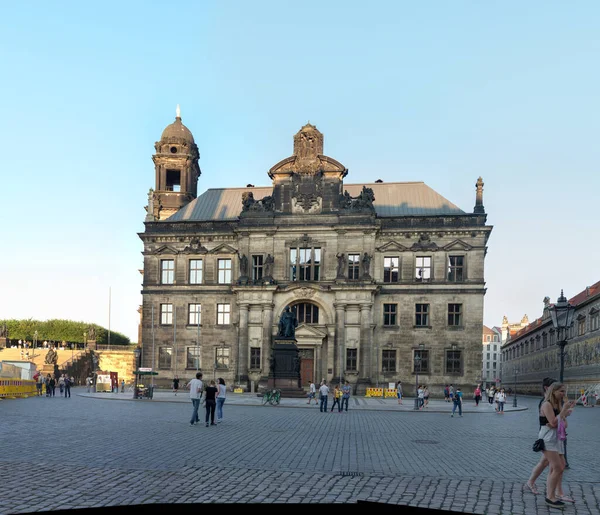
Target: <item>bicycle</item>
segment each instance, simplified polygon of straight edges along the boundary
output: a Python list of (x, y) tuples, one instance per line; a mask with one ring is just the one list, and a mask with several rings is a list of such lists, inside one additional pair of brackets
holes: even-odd
[(272, 405), (278, 405), (280, 402), (281, 395), (281, 391), (278, 389), (271, 389), (273, 390), (268, 390), (264, 393), (263, 397), (262, 404), (265, 405), (269, 403)]

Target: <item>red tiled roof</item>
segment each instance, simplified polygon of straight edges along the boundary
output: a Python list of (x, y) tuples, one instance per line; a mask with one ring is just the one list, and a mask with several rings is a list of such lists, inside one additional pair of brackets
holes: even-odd
[(594, 296), (600, 293), (600, 280), (598, 282), (580, 292), (569, 300), (572, 305), (576, 306), (589, 298)]

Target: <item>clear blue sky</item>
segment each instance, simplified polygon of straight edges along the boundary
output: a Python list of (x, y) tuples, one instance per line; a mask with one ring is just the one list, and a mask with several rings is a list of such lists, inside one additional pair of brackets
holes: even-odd
[(305, 2), (149, 2), (3, 2), (0, 8), (0, 137), (3, 149), (0, 161), (1, 197), (0, 318), (69, 318), (108, 326), (108, 291), (112, 291), (111, 327), (136, 341), (143, 247), (136, 233), (142, 231), (148, 189), (154, 186), (153, 146), (180, 103), (183, 121), (192, 131), (201, 153), (199, 191), (214, 187), (270, 185), (267, 169), (292, 153), (292, 135), (309, 120), (325, 134), (325, 153), (349, 167), (346, 183), (385, 181), (423, 181), (466, 211), (474, 209), (476, 177), (485, 179), (484, 202), (493, 229), (486, 262), (485, 324), (500, 325), (503, 314), (516, 321), (526, 312), (531, 320), (540, 315), (544, 295), (556, 299), (563, 287), (568, 297), (600, 279), (600, 240), (598, 230), (600, 99), (600, 4), (596, 2)]

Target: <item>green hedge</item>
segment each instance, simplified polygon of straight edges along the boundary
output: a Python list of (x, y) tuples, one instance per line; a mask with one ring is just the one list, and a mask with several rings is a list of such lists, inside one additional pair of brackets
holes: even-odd
[[(17, 340), (22, 339), (33, 343), (35, 330), (38, 330), (38, 342), (46, 340), (84, 343), (84, 332), (88, 332), (90, 324), (95, 328), (97, 344), (108, 344), (108, 329), (94, 324), (58, 319), (43, 321), (29, 319), (27, 320), (0, 320), (1, 327), (5, 322), (8, 330), (8, 337), (12, 340)], [(110, 335), (110, 345), (130, 345), (130, 339), (122, 334), (111, 330)]]

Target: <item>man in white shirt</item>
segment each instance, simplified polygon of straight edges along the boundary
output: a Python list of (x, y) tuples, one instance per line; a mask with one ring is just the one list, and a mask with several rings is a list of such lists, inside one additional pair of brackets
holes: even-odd
[(320, 411), (326, 413), (327, 411), (327, 405), (329, 389), (324, 380), (323, 380), (319, 389), (320, 399)]
[(313, 381), (310, 381), (309, 391), (308, 396), (308, 404), (310, 405), (312, 399), (314, 399), (315, 403), (315, 404), (319, 404), (316, 398), (316, 389), (315, 385)]
[(191, 380), (187, 385), (190, 391), (190, 398), (193, 405), (193, 409), (192, 416), (190, 421), (190, 425), (193, 426), (199, 422), (198, 411), (200, 404), (203, 388), (202, 375), (201, 371), (196, 373), (196, 378)]

